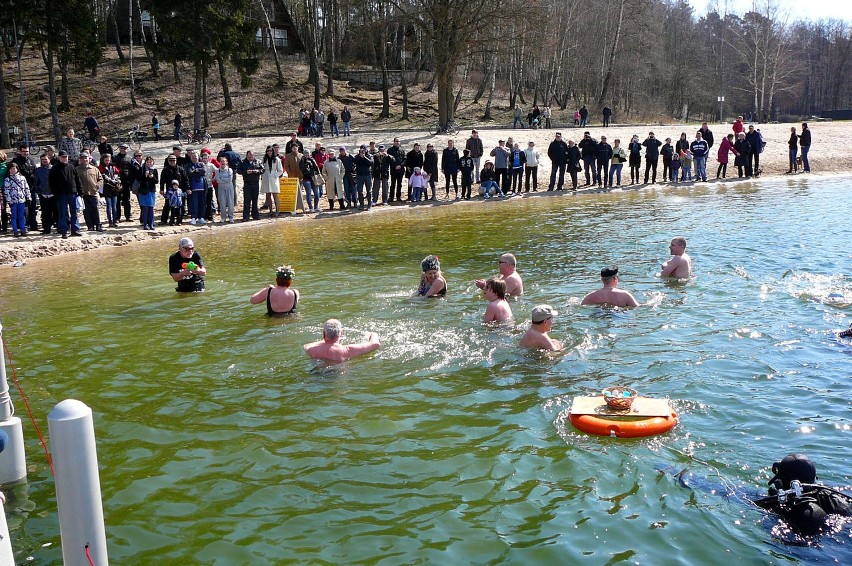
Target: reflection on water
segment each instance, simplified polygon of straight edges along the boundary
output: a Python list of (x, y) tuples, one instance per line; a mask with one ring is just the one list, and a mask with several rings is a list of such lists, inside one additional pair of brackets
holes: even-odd
[[(179, 296), (167, 274), (167, 259), (177, 242), (156, 242), (58, 258), (0, 272), (0, 301), (6, 338), (40, 421), (55, 403), (69, 396), (84, 400), (95, 413), (111, 557), (115, 563), (448, 562), (672, 562), (672, 556), (689, 556), (690, 563), (717, 563), (721, 552), (750, 564), (786, 557), (815, 562), (829, 555), (850, 563), (847, 529), (806, 550), (774, 542), (761, 513), (738, 502), (687, 488), (654, 468), (661, 465), (703, 473), (708, 465), (725, 481), (758, 490), (771, 475), (768, 466), (791, 450), (804, 451), (818, 464), (820, 478), (849, 484), (849, 343), (833, 336), (850, 318), (849, 246), (831, 243), (851, 240), (846, 180), (797, 180), (473, 203), (229, 230), (213, 230), (193, 238), (209, 269), (207, 293)], [(617, 382), (646, 394), (670, 398), (682, 423), (666, 436), (633, 440), (592, 437), (574, 430), (566, 418), (571, 399)], [(26, 508), (8, 506), (18, 562), (57, 563), (61, 556), (51, 477), (32, 433), (26, 433), (30, 472)], [(499, 253), (516, 253), (528, 294), (511, 302), (515, 327), (481, 325), (486, 302), (472, 281), (496, 272)], [(318, 339), (324, 319), (341, 318), (349, 341), (377, 331), (384, 345), (374, 354), (333, 367), (307, 360), (300, 345)], [(274, 278), (274, 267), (292, 263), (302, 297), (298, 316), (272, 320), (247, 297)], [(551, 303), (559, 312), (552, 334), (569, 347), (555, 356), (515, 348), (537, 303)], [(614, 262), (620, 266), (621, 282), (644, 306), (626, 311), (579, 306), (580, 299), (599, 284), (599, 269)], [(430, 252), (440, 256), (451, 293), (444, 300), (411, 299), (419, 278), (419, 261)], [(686, 235), (697, 275), (686, 282), (661, 281), (656, 277), (674, 235)]]

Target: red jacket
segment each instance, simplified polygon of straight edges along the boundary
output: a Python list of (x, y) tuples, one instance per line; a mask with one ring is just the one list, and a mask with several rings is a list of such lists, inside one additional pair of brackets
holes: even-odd
[(733, 123), (732, 127), (734, 135), (737, 136), (739, 133), (744, 131), (744, 127), (742, 121), (738, 119)]

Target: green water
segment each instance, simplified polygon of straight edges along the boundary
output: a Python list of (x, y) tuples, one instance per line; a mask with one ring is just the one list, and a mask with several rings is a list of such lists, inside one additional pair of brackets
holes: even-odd
[[(684, 488), (657, 467), (687, 468), (716, 482), (748, 491), (763, 490), (771, 464), (790, 450), (803, 451), (818, 463), (820, 479), (846, 486), (850, 481), (850, 344), (833, 336), (852, 319), (849, 178), (797, 180), (464, 204), (200, 233), (192, 236), (209, 269), (206, 294), (177, 295), (166, 269), (176, 241), (161, 241), (31, 262), (22, 269), (0, 269), (0, 306), (4, 335), (43, 431), (48, 411), (63, 398), (79, 398), (94, 409), (110, 557), (113, 564), (443, 563), (543, 563), (745, 564), (852, 561), (848, 528), (811, 549), (781, 543), (769, 533), (774, 521), (735, 498)], [(639, 441), (592, 437), (573, 430), (565, 414), (572, 398), (615, 383), (629, 384), (649, 396), (669, 396), (683, 421), (670, 434)], [(60, 564), (61, 552), (52, 478), (21, 401), (12, 393), (25, 428), (30, 482), (8, 491), (8, 513), (17, 563)], [(478, 323), (486, 305), (473, 280), (496, 272), (498, 255), (506, 250), (516, 253), (528, 294), (512, 304), (518, 326), (489, 329)], [(323, 320), (340, 317), (351, 341), (376, 330), (384, 341), (377, 354), (325, 369), (306, 359), (300, 345), (318, 338)], [(248, 296), (272, 280), (274, 265), (292, 263), (302, 296), (297, 317), (268, 320), (264, 305), (250, 306)], [(533, 306), (543, 301), (560, 310), (552, 333), (571, 347), (553, 358), (515, 348)], [(578, 305), (582, 295), (598, 286), (601, 266), (619, 263), (623, 286), (647, 306), (622, 314)], [(665, 283), (654, 277), (674, 235), (686, 235), (697, 276), (688, 283)], [(419, 260), (429, 252), (440, 255), (450, 291), (445, 301), (409, 299), (419, 280)]]

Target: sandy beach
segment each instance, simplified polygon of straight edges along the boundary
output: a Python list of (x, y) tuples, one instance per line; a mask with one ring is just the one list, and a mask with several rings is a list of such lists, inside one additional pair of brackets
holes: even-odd
[[(222, 225), (218, 221), (202, 226), (157, 226), (156, 231), (143, 231), (137, 223), (121, 223), (118, 228), (105, 228), (105, 232), (87, 232), (80, 213), (84, 236), (63, 240), (55, 233), (48, 235), (31, 233), (25, 238), (13, 238), (10, 231), (0, 237), (0, 266), (8, 268), (32, 258), (52, 256), (95, 249), (107, 246), (123, 246), (150, 239), (167, 237), (174, 238), (175, 234), (216, 230), (236, 230), (269, 222), (320, 222), (332, 215), (365, 214), (385, 214), (402, 207), (432, 205), (427, 203), (413, 205), (403, 204), (373, 208), (370, 212), (342, 211), (287, 215), (272, 219), (264, 211), (260, 221)], [(524, 149), (529, 141), (534, 141), (542, 157), (539, 169), (539, 192), (514, 198), (579, 198), (598, 189), (579, 190), (575, 193), (546, 193), (551, 167), (546, 155), (548, 146), (557, 131), (563, 133), (563, 139), (579, 141), (586, 129), (596, 138), (606, 135), (610, 144), (617, 137), (625, 147), (634, 133), (643, 141), (652, 130), (661, 141), (670, 136), (675, 142), (683, 131), (691, 141), (700, 124), (610, 126), (605, 129), (598, 124), (582, 128), (570, 126), (545, 130), (479, 128), (486, 155), (497, 145), (498, 140), (512, 136)], [(852, 163), (852, 150), (836, 143), (852, 128), (847, 122), (811, 122), (812, 142), (809, 158), (813, 176), (848, 174)], [(431, 136), (425, 131), (360, 131), (356, 130), (351, 137), (343, 138), (326, 137), (321, 140), (328, 150), (344, 146), (351, 150), (370, 141), (389, 146), (396, 134), (407, 152), (416, 141), (424, 147), (427, 142), (434, 143), (439, 153), (446, 145), (447, 135)], [(800, 134), (801, 124), (757, 124), (767, 145), (761, 156), (762, 179), (784, 176), (788, 168), (788, 141), (792, 125)], [(261, 157), (266, 146), (277, 142), (283, 146), (288, 137), (283, 135), (274, 137), (214, 139), (211, 145), (214, 155), (229, 141), (242, 157), (249, 148)], [(723, 136), (731, 132), (730, 124), (709, 124), (715, 140), (707, 166), (708, 184), (738, 182), (732, 156), (728, 169), (728, 179), (716, 182), (716, 149)], [(175, 142), (164, 140), (145, 144), (142, 151), (153, 156), (158, 169)], [(622, 173), (622, 188), (613, 190), (640, 190), (647, 185), (629, 185), (630, 174), (626, 164)], [(452, 137), (460, 150), (471, 133), (466, 129)], [(241, 181), (238, 181), (237, 219), (242, 217)], [(306, 148), (312, 150), (318, 138), (301, 138)], [(154, 217), (158, 220), (163, 199), (159, 198)], [(443, 194), (443, 177), (438, 184), (439, 204)], [(659, 163), (657, 187), (661, 185), (662, 162)], [(328, 208), (327, 198), (320, 198), (320, 208)], [(134, 216), (138, 218), (138, 206), (133, 196)], [(480, 205), (475, 199), (458, 205)], [(500, 201), (491, 201), (488, 205), (500, 207)], [(101, 219), (105, 222), (105, 210), (101, 208)]]

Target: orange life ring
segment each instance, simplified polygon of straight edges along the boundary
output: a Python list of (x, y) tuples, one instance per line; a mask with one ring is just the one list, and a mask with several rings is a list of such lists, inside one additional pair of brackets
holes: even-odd
[(586, 433), (604, 436), (614, 436), (624, 438), (644, 437), (661, 434), (673, 428), (678, 423), (678, 416), (673, 410), (668, 417), (653, 417), (632, 421), (614, 420), (602, 418), (594, 415), (582, 414), (577, 415), (569, 414), (570, 421), (574, 427)]

